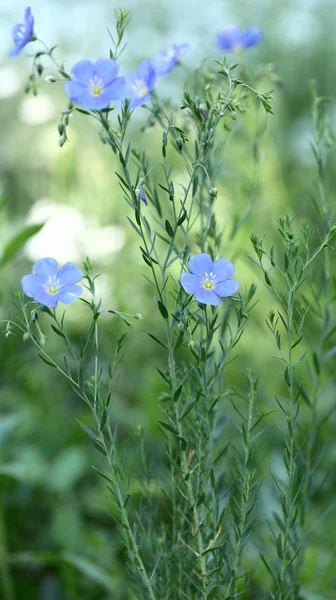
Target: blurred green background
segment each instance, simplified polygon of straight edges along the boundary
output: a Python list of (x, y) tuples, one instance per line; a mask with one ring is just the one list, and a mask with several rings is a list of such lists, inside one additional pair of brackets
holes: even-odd
[[(132, 432), (135, 425), (143, 424), (152, 453), (163, 454), (162, 440), (156, 424), (159, 415), (158, 400), (162, 387), (155, 367), (164, 365), (165, 357), (149, 339), (145, 330), (159, 327), (152, 320), (154, 302), (151, 290), (139, 273), (144, 270), (135, 235), (126, 221), (127, 210), (114, 173), (116, 167), (107, 148), (100, 144), (94, 126), (77, 114), (69, 126), (70, 143), (59, 149), (57, 127), (60, 112), (68, 103), (61, 85), (44, 84), (36, 98), (23, 95), (30, 69), (29, 46), (18, 59), (7, 59), (13, 24), (20, 21), (26, 4), (15, 0), (0, 5), (0, 250), (23, 225), (47, 221), (42, 231), (27, 244), (15, 261), (1, 271), (0, 318), (5, 320), (12, 309), (13, 289), (19, 285), (21, 276), (30, 271), (32, 262), (44, 256), (80, 263), (88, 254), (101, 274), (97, 284), (105, 307), (144, 315), (132, 330), (114, 401), (113, 419), (120, 422), (120, 444), (132, 461), (136, 445)], [(255, 367), (266, 382), (259, 403), (275, 410), (273, 392), (283, 392), (277, 364), (269, 358), (274, 352), (273, 341), (265, 325), (265, 314), (274, 305), (246, 254), (250, 254), (249, 231), (254, 227), (271, 239), (277, 228), (276, 218), (287, 211), (313, 224), (315, 217), (311, 196), (316, 169), (310, 146), (312, 135), (310, 80), (315, 78), (320, 95), (336, 96), (335, 59), (335, 33), (336, 17), (334, 0), (236, 1), (164, 0), (156, 3), (125, 0), (120, 8), (131, 9), (132, 20), (127, 33), (128, 46), (121, 60), (122, 68), (135, 68), (140, 59), (151, 57), (170, 43), (189, 41), (192, 46), (185, 59), (186, 70), (178, 69), (158, 85), (158, 94), (180, 101), (186, 73), (208, 55), (209, 64), (221, 55), (212, 44), (218, 28), (231, 24), (260, 27), (264, 33), (263, 42), (240, 58), (250, 64), (274, 64), (280, 81), (275, 93), (274, 116), (266, 117), (255, 109), (237, 123), (224, 152), (217, 203), (219, 219), (226, 232), (236, 212), (242, 213), (255, 182), (255, 209), (226, 254), (234, 259), (242, 288), (257, 280), (260, 300), (240, 345), (240, 360), (230, 368), (229, 381), (240, 387), (242, 367)], [(10, 556), (15, 575), (17, 598), (45, 600), (89, 600), (125, 597), (123, 553), (104, 487), (90, 466), (100, 460), (74, 419), (86, 420), (86, 411), (60, 376), (38, 360), (33, 349), (18, 336), (7, 339), (2, 335), (0, 345), (0, 488)], [(37, 35), (50, 46), (58, 43), (57, 58), (64, 61), (68, 70), (75, 61), (84, 57), (94, 60), (108, 54), (109, 38), (106, 27), (113, 29), (115, 4), (105, 1), (34, 1), (31, 5), (35, 18)], [(309, 600), (335, 599), (334, 561), (335, 552), (336, 515), (331, 513), (312, 541), (304, 574)], [(132, 123), (134, 143), (150, 149), (151, 156), (160, 151), (160, 130), (140, 131), (147, 114), (140, 108)], [(67, 309), (68, 326), (75, 345), (83, 339), (86, 322), (85, 309), (77, 304)], [(265, 519), (272, 511), (274, 491), (266, 476), (261, 497), (260, 517)], [(281, 454), (276, 451), (277, 413), (270, 420), (270, 431), (265, 443), (273, 443), (272, 469), (280, 469)], [(331, 448), (324, 465), (327, 473), (335, 459), (335, 419), (330, 421), (325, 433)], [(335, 499), (336, 477), (331, 471), (324, 494), (318, 499), (321, 511)], [(103, 351), (107, 354), (120, 325), (113, 317), (105, 319), (106, 333)], [(62, 346), (45, 329), (51, 354), (62, 357)], [(251, 160), (256, 137), (261, 134), (259, 165)], [(330, 202), (334, 205), (336, 185), (330, 176)], [(335, 152), (330, 159), (330, 174), (335, 169)], [(336, 110), (331, 108), (331, 119), (336, 125)], [(334, 388), (325, 402), (334, 402)], [(115, 589), (115, 596), (108, 596), (109, 585)], [(46, 63), (46, 75), (55, 71)]]

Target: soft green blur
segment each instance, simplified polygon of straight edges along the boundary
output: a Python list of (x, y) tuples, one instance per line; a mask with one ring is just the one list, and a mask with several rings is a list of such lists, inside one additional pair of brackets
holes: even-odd
[[(233, 23), (263, 28), (264, 42), (236, 59), (249, 63), (274, 65), (279, 80), (275, 88), (274, 116), (267, 116), (255, 107), (228, 133), (219, 180), (217, 204), (226, 257), (234, 259), (241, 288), (256, 280), (260, 299), (239, 346), (239, 359), (230, 366), (230, 384), (241, 386), (243, 368), (254, 367), (266, 383), (259, 402), (265, 410), (273, 410), (260, 454), (268, 455), (261, 468), (266, 474), (261, 497), (265, 520), (271, 513), (274, 494), (267, 472), (279, 469), (281, 433), (276, 424), (279, 416), (273, 393), (283, 393), (278, 364), (270, 358), (276, 351), (264, 319), (274, 304), (258, 272), (246, 256), (252, 254), (248, 234), (253, 227), (270, 241), (277, 233), (277, 217), (287, 212), (314, 224), (315, 214), (311, 196), (317, 172), (312, 152), (311, 80), (315, 78), (320, 95), (336, 97), (334, 42), (335, 21), (334, 0), (235, 1), (203, 3), (199, 0), (140, 2), (127, 0), (121, 7), (132, 11), (127, 47), (121, 61), (123, 67), (135, 68), (140, 59), (149, 58), (171, 42), (190, 41), (192, 47), (185, 59), (185, 70), (178, 69), (156, 90), (165, 97), (173, 94), (178, 104), (188, 72), (207, 55), (209, 63), (220, 56), (212, 43), (218, 27)], [(88, 255), (94, 263), (104, 307), (143, 315), (131, 330), (114, 397), (114, 422), (119, 421), (119, 444), (125, 450), (135, 481), (139, 475), (133, 455), (138, 452), (133, 429), (143, 424), (150, 454), (164, 457), (163, 441), (156, 426), (162, 385), (156, 370), (167, 359), (145, 332), (158, 330), (152, 290), (140, 273), (147, 271), (137, 247), (137, 238), (127, 222), (128, 209), (114, 173), (117, 168), (111, 152), (99, 142), (96, 129), (77, 113), (69, 127), (70, 143), (59, 149), (57, 127), (60, 113), (68, 104), (60, 84), (44, 84), (36, 98), (23, 95), (30, 69), (29, 46), (18, 59), (5, 58), (11, 46), (10, 29), (22, 16), (25, 5), (18, 1), (0, 5), (0, 197), (0, 249), (23, 225), (47, 221), (43, 231), (28, 243), (17, 259), (1, 271), (0, 313), (2, 321), (14, 312), (13, 291), (34, 260), (51, 254), (61, 262), (80, 262)], [(74, 419), (87, 420), (86, 410), (55, 370), (47, 368), (18, 334), (6, 340), (3, 334), (0, 343), (0, 489), (10, 563), (14, 569), (17, 598), (45, 600), (90, 600), (127, 597), (123, 568), (124, 553), (104, 487), (90, 466), (100, 460)], [(37, 0), (32, 5), (38, 35), (51, 46), (58, 43), (57, 58), (66, 58), (67, 69), (80, 57), (95, 59), (108, 54), (109, 38), (106, 28), (114, 29), (113, 5), (105, 1), (90, 2)], [(310, 593), (306, 600), (333, 600), (335, 591), (334, 567), (336, 516), (331, 510), (315, 534), (309, 549), (305, 577)], [(334, 433), (336, 419), (332, 417), (325, 431), (330, 440), (330, 455), (325, 459), (326, 484), (317, 505), (320, 512), (332, 505), (336, 490), (336, 477), (331, 468), (335, 458)], [(147, 113), (139, 108), (131, 125), (134, 140), (149, 151), (153, 162), (160, 151), (161, 132), (157, 129), (141, 132)], [(78, 345), (82, 340), (87, 322), (85, 309), (78, 303), (66, 309), (69, 332)], [(236, 213), (242, 215), (250, 201), (254, 208), (230, 247), (225, 244)], [(121, 324), (114, 316), (105, 319), (104, 351), (107, 355)], [(62, 362), (62, 344), (40, 320), (52, 354)], [(334, 152), (329, 162), (330, 205), (336, 201)], [(160, 498), (161, 472), (153, 472), (153, 494)], [(183, 182), (184, 176), (182, 163), (176, 167), (175, 180)], [(319, 595), (322, 580), (330, 595)], [(110, 585), (115, 586), (115, 597), (106, 593)], [(53, 67), (46, 63), (46, 75), (54, 73)], [(336, 122), (336, 112), (331, 107), (331, 119)], [(270, 445), (274, 451), (270, 462), (268, 456)]]

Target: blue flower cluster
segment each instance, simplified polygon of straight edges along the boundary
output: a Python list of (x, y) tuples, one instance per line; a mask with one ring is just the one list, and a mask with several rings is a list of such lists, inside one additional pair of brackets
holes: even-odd
[[(142, 60), (136, 72), (126, 72), (119, 77), (119, 65), (114, 59), (102, 58), (93, 63), (85, 59), (78, 62), (71, 68), (71, 79), (65, 83), (65, 90), (71, 101), (90, 110), (102, 110), (108, 108), (112, 100), (118, 105), (122, 105), (127, 97), (130, 101), (130, 108), (133, 109), (144, 104), (150, 99), (155, 83), (169, 74), (180, 61), (189, 47), (189, 43), (173, 44), (162, 52), (152, 60)], [(26, 275), (22, 278), (22, 288), (25, 294), (41, 304), (50, 308), (56, 308), (58, 302), (69, 304), (80, 297), (82, 290), (78, 283), (83, 277), (82, 269), (68, 262), (59, 269), (57, 261), (53, 258), (43, 258), (34, 264), (32, 274)], [(193, 294), (198, 302), (211, 305), (219, 305), (222, 297), (232, 296), (238, 290), (238, 282), (231, 279), (235, 270), (233, 264), (227, 259), (212, 260), (208, 254), (202, 253), (191, 258), (188, 264), (190, 273), (182, 273), (180, 281), (183, 288), (188, 294)], [(235, 25), (221, 31), (217, 36), (217, 45), (221, 50), (230, 51), (246, 49), (259, 43), (262, 36), (260, 29), (252, 28), (242, 31)], [(25, 10), (24, 22), (14, 26), (12, 34), (14, 47), (9, 53), (10, 57), (18, 56), (26, 45), (36, 39), (34, 31), (34, 18), (29, 7)], [(147, 206), (147, 198), (143, 188), (140, 184), (137, 192), (140, 200)], [(202, 116), (206, 116), (206, 109), (200, 109)]]
[[(140, 64), (136, 73), (126, 72), (120, 77), (118, 63), (111, 59), (103, 58), (93, 63), (86, 59), (78, 61), (71, 69), (71, 79), (65, 83), (65, 90), (72, 102), (90, 110), (100, 110), (107, 109), (113, 100), (118, 105), (122, 105), (127, 97), (130, 101), (130, 108), (133, 109), (142, 105), (150, 100), (152, 91), (156, 82), (169, 74), (180, 61), (189, 47), (188, 43), (182, 44), (173, 44), (151, 60), (143, 60)], [(258, 28), (251, 28), (241, 31), (237, 26), (230, 26), (221, 31), (217, 36), (217, 45), (221, 50), (230, 51), (252, 47), (260, 42), (262, 35)], [(18, 56), (26, 45), (35, 39), (34, 28), (34, 18), (29, 7), (25, 10), (24, 23), (20, 23), (14, 26), (12, 34), (14, 43), (14, 47), (8, 56)]]

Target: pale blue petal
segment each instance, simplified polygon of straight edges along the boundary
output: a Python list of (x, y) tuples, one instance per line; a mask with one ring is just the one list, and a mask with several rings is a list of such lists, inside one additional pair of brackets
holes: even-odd
[(105, 89), (106, 95), (107, 93), (111, 100), (119, 100), (125, 98), (126, 82), (124, 78), (122, 77), (118, 77), (113, 80), (111, 84), (107, 85)]
[(72, 67), (71, 71), (71, 75), (72, 79), (78, 82), (83, 84), (87, 84), (88, 80), (94, 77), (95, 71), (93, 63), (87, 59), (83, 59), (78, 62)]
[(199, 277), (196, 276), (189, 273), (184, 273), (181, 274), (181, 276), (180, 281), (183, 288), (187, 293), (192, 294), (196, 294), (200, 289), (201, 288), (200, 281)]
[(83, 278), (83, 274), (80, 268), (72, 263), (68, 262), (62, 266), (59, 270), (57, 274), (57, 278), (59, 279), (61, 287), (70, 286), (79, 282)]
[(148, 60), (143, 60), (139, 65), (137, 73), (138, 79), (144, 81), (149, 91), (153, 89), (155, 82), (156, 78), (155, 69), (152, 61)]
[(82, 292), (82, 287), (78, 285), (72, 285), (62, 288), (57, 294), (57, 299), (61, 302), (65, 304), (69, 304), (73, 302), (79, 298)]
[(78, 83), (74, 81), (67, 81), (64, 85), (65, 90), (67, 94), (72, 101), (72, 102), (76, 104), (81, 104), (80, 100), (83, 95), (83, 94), (88, 93), (87, 92), (83, 85)]
[(218, 260), (214, 261), (212, 271), (216, 276), (216, 282), (220, 282), (230, 278), (234, 274), (235, 270), (234, 266), (230, 260), (222, 258)]
[(209, 255), (205, 253), (201, 253), (191, 258), (188, 263), (188, 268), (193, 274), (201, 276), (212, 271), (213, 263)]
[(103, 80), (106, 85), (110, 84), (117, 76), (119, 70), (119, 66), (117, 62), (111, 59), (106, 58), (102, 58), (97, 61), (94, 66), (95, 73)]
[(50, 308), (55, 308), (57, 304), (57, 298), (58, 294), (50, 294), (47, 290), (45, 285), (40, 278), (34, 275), (25, 275), (21, 280), (23, 292), (29, 297), (31, 297), (36, 301), (43, 305), (47, 306)]
[(237, 46), (242, 45), (242, 35), (240, 29), (236, 26), (229, 26), (217, 34), (217, 46), (222, 50), (226, 51), (230, 51), (236, 48)]
[[(130, 109), (132, 109), (143, 105), (149, 101), (151, 97), (151, 93), (149, 93), (144, 96), (136, 96), (131, 99), (130, 105)], [(126, 97), (128, 97), (127, 95), (126, 93)]]
[(214, 305), (219, 305), (221, 301), (219, 295), (217, 295), (214, 291), (205, 289), (201, 287), (200, 287), (196, 294), (195, 295), (197, 301), (203, 303), (203, 304)]
[(58, 264), (56, 260), (52, 258), (45, 258), (37, 261), (33, 266), (32, 270), (35, 275), (43, 281), (41, 282), (47, 283), (50, 276), (52, 277), (56, 275), (58, 270)]
[(215, 285), (215, 293), (222, 297), (227, 297), (231, 296), (236, 292), (237, 292), (239, 286), (238, 281), (229, 279), (221, 282)]
[(242, 32), (242, 45), (244, 48), (248, 48), (255, 45), (259, 43), (262, 37), (262, 33), (259, 29), (255, 28), (249, 28)]

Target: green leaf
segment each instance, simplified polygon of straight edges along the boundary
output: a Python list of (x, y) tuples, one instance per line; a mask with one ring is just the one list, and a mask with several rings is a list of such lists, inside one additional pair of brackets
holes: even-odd
[(174, 236), (174, 231), (171, 225), (167, 219), (166, 219), (165, 223), (165, 227), (168, 234), (172, 239)]
[(40, 224), (32, 225), (27, 227), (22, 230), (12, 238), (3, 250), (2, 255), (0, 262), (0, 268), (6, 265), (16, 254), (25, 244), (29, 239), (35, 235), (41, 230), (45, 223)]
[(43, 362), (49, 366), (54, 367), (52, 368), (57, 368), (56, 365), (43, 356), (42, 354), (38, 353), (39, 356)]
[(51, 323), (51, 327), (56, 334), (63, 338), (67, 337), (57, 328), (52, 324)]
[(157, 305), (158, 303), (158, 307), (160, 311), (160, 312), (164, 319), (168, 319), (169, 315), (167, 310), (164, 304), (159, 300), (158, 299)]
[(160, 420), (157, 421), (162, 425), (162, 426), (173, 434), (173, 435), (178, 436), (179, 436), (178, 431), (170, 425), (164, 421)]

